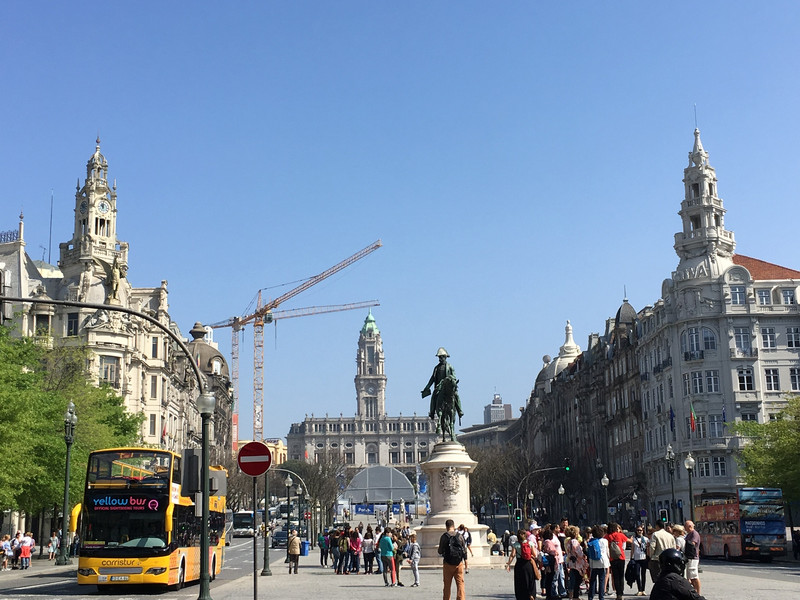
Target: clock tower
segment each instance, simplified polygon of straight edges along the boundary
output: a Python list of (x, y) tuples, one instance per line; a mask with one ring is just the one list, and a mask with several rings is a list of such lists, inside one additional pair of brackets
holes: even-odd
[(128, 243), (117, 240), (116, 233), (117, 203), (116, 183), (109, 185), (107, 160), (100, 151), (100, 141), (98, 137), (95, 152), (87, 162), (85, 183), (82, 187), (79, 179), (76, 187), (73, 237), (70, 242), (60, 244), (60, 255), (59, 266), (66, 280), (80, 281), (77, 300), (102, 302), (104, 298), (92, 297), (91, 284), (98, 279), (105, 281), (109, 290), (105, 301), (119, 301), (119, 287), (111, 287), (111, 278), (124, 278), (128, 267)]
[(357, 394), (357, 414), (359, 418), (375, 419), (386, 415), (385, 400), (386, 377), (384, 371), (384, 355), (381, 336), (373, 316), (370, 311), (365, 321), (359, 336), (357, 356), (357, 373), (354, 380)]

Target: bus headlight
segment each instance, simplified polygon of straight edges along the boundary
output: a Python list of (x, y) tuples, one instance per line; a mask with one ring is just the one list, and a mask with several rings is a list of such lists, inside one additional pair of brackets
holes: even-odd
[(155, 575), (159, 575), (165, 572), (168, 569), (161, 567), (155, 567), (148, 569), (145, 574)]
[(77, 571), (78, 574), (82, 576), (93, 576), (97, 574), (95, 570), (91, 568), (79, 568)]

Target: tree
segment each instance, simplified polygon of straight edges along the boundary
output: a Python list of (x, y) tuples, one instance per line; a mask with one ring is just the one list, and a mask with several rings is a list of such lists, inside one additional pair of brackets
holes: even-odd
[(800, 396), (788, 396), (786, 408), (777, 415), (775, 420), (765, 423), (750, 421), (743, 421), (729, 425), (734, 432), (744, 437), (746, 444), (737, 458), (741, 472), (748, 486), (761, 487), (778, 487), (783, 490), (784, 498), (789, 502), (800, 501)]
[(78, 419), (72, 451), (70, 497), (74, 501), (82, 496), (88, 453), (98, 448), (130, 445), (137, 440), (142, 416), (126, 414), (122, 399), (107, 386), (97, 388), (91, 383), (86, 367), (90, 351), (84, 346), (57, 346), (49, 348), (32, 338), (14, 338), (7, 327), (0, 327), (0, 422), (4, 424), (3, 451), (0, 455), (0, 508), (36, 513), (60, 504), (63, 497), (66, 450), (64, 439), (64, 415), (70, 400), (75, 404)]

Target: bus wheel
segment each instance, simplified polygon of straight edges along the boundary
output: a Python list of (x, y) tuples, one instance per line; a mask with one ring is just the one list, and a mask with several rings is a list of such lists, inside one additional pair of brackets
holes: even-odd
[(185, 579), (185, 564), (182, 560), (180, 565), (178, 577), (178, 582), (172, 587), (176, 591), (180, 590), (184, 587)]
[(216, 577), (216, 556), (214, 556), (212, 560), (210, 574), (210, 581), (214, 581)]

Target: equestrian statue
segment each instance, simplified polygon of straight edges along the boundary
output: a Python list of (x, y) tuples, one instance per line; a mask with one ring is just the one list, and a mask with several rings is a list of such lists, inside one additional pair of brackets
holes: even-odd
[(449, 355), (444, 347), (440, 347), (436, 354), (439, 360), (429, 381), (421, 393), (423, 399), (431, 395), (429, 414), (429, 418), (437, 420), (436, 433), (441, 433), (444, 441), (455, 441), (455, 416), (458, 415), (460, 424), (460, 420), (463, 414), (457, 389), (458, 383), (454, 369), (447, 361)]

